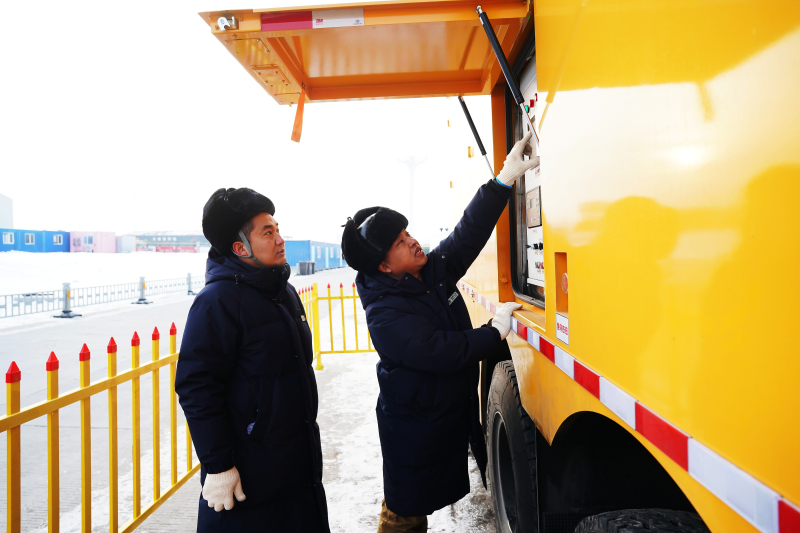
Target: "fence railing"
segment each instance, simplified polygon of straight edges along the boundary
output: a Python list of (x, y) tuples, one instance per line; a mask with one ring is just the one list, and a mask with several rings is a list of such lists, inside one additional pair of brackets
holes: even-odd
[[(59, 361), (53, 352), (46, 363), (47, 379), (47, 399), (20, 410), (21, 371), (13, 361), (6, 374), (6, 416), (0, 419), (0, 433), (5, 432), (7, 441), (7, 533), (18, 533), (21, 529), (21, 425), (45, 415), (47, 419), (48, 511), (48, 531), (59, 531), (60, 517), (59, 486), (59, 410), (79, 402), (80, 413), (81, 497), (81, 532), (92, 532), (91, 400), (93, 396), (108, 390), (108, 406), (109, 530), (113, 533), (126, 533), (134, 530), (199, 470), (200, 464), (193, 465), (191, 436), (186, 426), (186, 469), (180, 476), (178, 468), (177, 397), (172, 386), (175, 380), (176, 364), (179, 356), (176, 349), (176, 329), (173, 323), (170, 331), (170, 354), (162, 358), (159, 353), (160, 336), (156, 327), (152, 335), (152, 361), (140, 365), (139, 355), (140, 339), (135, 332), (131, 342), (131, 368), (121, 373), (117, 373), (117, 346), (112, 336), (107, 348), (108, 356), (108, 377), (90, 383), (90, 352), (85, 343), (79, 355), (80, 375), (80, 387), (64, 394), (59, 394), (58, 384)], [(117, 386), (131, 380), (132, 412), (132, 437), (133, 501), (132, 518), (119, 526), (119, 486)], [(141, 404), (141, 376), (152, 373), (153, 500), (142, 509)], [(170, 487), (162, 493), (160, 485), (161, 467), (159, 369), (168, 365), (170, 369), (169, 427), (170, 441)]]
[(50, 311), (62, 311), (62, 316), (69, 313), (72, 308), (124, 300), (136, 300), (140, 303), (146, 303), (146, 296), (167, 293), (185, 291), (190, 295), (204, 286), (204, 276), (188, 274), (187, 277), (147, 281), (143, 277), (137, 282), (90, 287), (71, 288), (69, 283), (64, 283), (63, 289), (5, 295), (0, 295), (0, 318), (6, 318)]
[[(323, 370), (322, 354), (357, 353), (364, 353), (375, 352), (365, 321), (362, 325), (362, 333), (366, 330), (366, 343), (359, 344), (359, 317), (364, 317), (362, 306), (358, 305), (360, 298), (353, 283), (350, 295), (345, 294), (343, 284), (340, 283), (339, 295), (332, 295), (330, 284), (327, 285), (327, 295), (319, 296), (318, 286), (315, 282), (312, 286), (303, 288), (298, 291), (306, 313), (306, 317), (311, 317), (309, 325), (312, 332), (316, 370)], [(327, 346), (322, 345), (320, 339), (321, 328), (320, 321), (320, 301), (323, 301), (322, 314), (327, 316), (327, 332), (329, 336)], [(338, 334), (338, 321), (341, 317), (341, 348), (333, 341), (338, 336), (334, 336), (334, 315), (337, 315), (336, 329)], [(346, 314), (349, 314), (350, 300), (352, 300), (352, 333), (348, 350), (348, 332)]]

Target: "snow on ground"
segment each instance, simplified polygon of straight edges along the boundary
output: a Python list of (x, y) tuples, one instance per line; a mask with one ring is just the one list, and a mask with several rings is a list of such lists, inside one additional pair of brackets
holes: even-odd
[[(375, 373), (376, 353), (366, 354), (337, 354), (324, 357), (326, 370), (317, 374), (320, 391), (319, 421), (324, 457), (324, 484), (327, 496), (331, 530), (335, 533), (374, 533), (377, 528), (383, 493), (382, 462), (375, 410), (379, 390)], [(470, 458), (471, 493), (461, 500), (436, 512), (428, 517), (428, 530), (432, 532), (495, 533), (494, 518), (489, 493), (483, 488), (480, 475), (474, 460)]]

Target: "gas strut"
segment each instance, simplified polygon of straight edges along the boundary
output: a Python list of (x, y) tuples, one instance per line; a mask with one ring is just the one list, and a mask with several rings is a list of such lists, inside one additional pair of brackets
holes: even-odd
[(488, 159), (487, 154), (478, 132), (462, 96), (459, 96), (458, 99), (464, 113), (471, 129), (480, 151), (486, 162), (491, 174), (492, 178), (496, 177), (495, 176), (492, 167)]
[(479, 19), (485, 31), (501, 68), (505, 77), (514, 99), (521, 109), (523, 115), (526, 119), (536, 141), (537, 147), (539, 146), (539, 139), (536, 131), (524, 106), (524, 100), (521, 92), (516, 80), (513, 75), (503, 51), (487, 15), (482, 10), (480, 5), (478, 5), (476, 11), (479, 15)]

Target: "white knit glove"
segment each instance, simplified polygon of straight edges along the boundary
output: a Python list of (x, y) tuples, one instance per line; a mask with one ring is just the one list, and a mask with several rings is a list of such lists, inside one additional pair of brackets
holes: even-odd
[(522, 308), (521, 304), (514, 302), (505, 302), (500, 308), (491, 322), (492, 327), (498, 330), (502, 339), (504, 339), (510, 334), (511, 318), (513, 311)]
[(216, 512), (220, 512), (222, 509), (229, 510), (233, 508), (234, 504), (233, 495), (240, 502), (245, 500), (245, 494), (243, 493), (239, 473), (235, 466), (231, 470), (217, 474), (207, 474), (203, 487), (202, 494), (203, 498), (207, 501), (209, 507), (213, 507)]
[(516, 180), (528, 170), (532, 169), (539, 165), (539, 156), (535, 157), (526, 161), (523, 160), (523, 155), (530, 156), (533, 152), (533, 148), (530, 142), (533, 133), (529, 131), (521, 140), (517, 142), (507, 156), (503, 168), (497, 177), (497, 181), (508, 187), (512, 186)]

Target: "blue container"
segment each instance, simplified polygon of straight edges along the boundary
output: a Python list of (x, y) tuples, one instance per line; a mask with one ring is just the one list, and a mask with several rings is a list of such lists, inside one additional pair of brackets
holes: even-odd
[(70, 250), (70, 232), (62, 231), (44, 231), (44, 252), (64, 252), (68, 253)]
[(70, 233), (62, 231), (44, 231), (38, 230), (4, 229), (0, 228), (0, 234), (3, 238), (0, 242), (0, 251), (23, 251), (36, 253), (53, 252), (69, 252), (69, 243)]
[(333, 268), (339, 268), (346, 265), (341, 253), (341, 246), (338, 244), (326, 243), (318, 241), (302, 240), (304, 241), (286, 241), (286, 256), (287, 262), (293, 269), (297, 268), (299, 261), (310, 261), (315, 262), (315, 271)]

